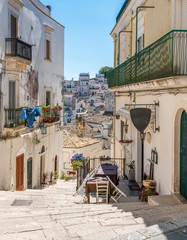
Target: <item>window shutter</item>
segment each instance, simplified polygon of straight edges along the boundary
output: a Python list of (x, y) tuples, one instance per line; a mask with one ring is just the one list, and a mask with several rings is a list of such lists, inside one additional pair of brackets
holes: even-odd
[(9, 109), (15, 109), (15, 82), (13, 81), (9, 81)]

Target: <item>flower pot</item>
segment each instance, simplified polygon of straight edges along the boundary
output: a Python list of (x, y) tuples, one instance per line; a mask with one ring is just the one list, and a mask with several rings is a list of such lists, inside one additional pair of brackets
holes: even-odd
[(43, 109), (45, 112), (49, 112), (51, 110), (49, 108), (45, 108)]
[(130, 181), (134, 181), (135, 179), (135, 169), (129, 169), (128, 180)]
[(124, 146), (128, 146), (130, 144), (128, 143), (124, 143), (123, 142)]

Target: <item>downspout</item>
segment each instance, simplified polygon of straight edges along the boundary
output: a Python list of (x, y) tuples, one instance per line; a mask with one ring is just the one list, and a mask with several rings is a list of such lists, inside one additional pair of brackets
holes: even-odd
[(114, 102), (113, 117), (113, 158), (117, 157), (116, 156), (115, 147), (115, 131), (116, 117), (116, 92), (114, 92)]

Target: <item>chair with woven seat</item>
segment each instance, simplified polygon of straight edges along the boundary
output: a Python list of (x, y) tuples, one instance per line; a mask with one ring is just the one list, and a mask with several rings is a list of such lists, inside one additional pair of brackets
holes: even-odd
[(96, 181), (96, 202), (99, 203), (99, 197), (101, 197), (105, 199), (106, 199), (106, 203), (108, 203), (109, 189), (109, 183), (108, 181), (102, 182)]

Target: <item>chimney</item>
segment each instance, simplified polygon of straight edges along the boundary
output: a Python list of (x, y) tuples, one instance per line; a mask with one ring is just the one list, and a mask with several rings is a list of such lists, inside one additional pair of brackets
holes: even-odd
[(85, 136), (85, 120), (82, 116), (78, 115), (77, 114), (76, 125), (76, 133), (79, 138), (84, 138)]
[(51, 16), (51, 6), (49, 5), (45, 6), (49, 9), (49, 16)]

